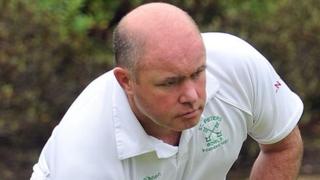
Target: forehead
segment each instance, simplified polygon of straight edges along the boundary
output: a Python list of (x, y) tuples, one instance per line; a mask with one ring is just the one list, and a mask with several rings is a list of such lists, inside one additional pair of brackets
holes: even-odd
[(156, 40), (150, 43), (145, 44), (143, 55), (139, 58), (138, 68), (142, 71), (158, 70), (162, 71), (186, 73), (192, 72), (200, 66), (205, 64), (205, 49), (200, 35), (198, 36), (193, 35), (193, 37), (189, 37), (185, 36), (184, 38), (172, 38), (167, 40), (161, 39)]
[(203, 52), (199, 52), (197, 53), (188, 53), (177, 56), (162, 56), (160, 57), (155, 55), (153, 56), (149, 56), (146, 59), (142, 60), (140, 65), (139, 66), (140, 77), (148, 76), (152, 76), (146, 78), (154, 78), (159, 79), (178, 76), (189, 76), (205, 65), (205, 53)]

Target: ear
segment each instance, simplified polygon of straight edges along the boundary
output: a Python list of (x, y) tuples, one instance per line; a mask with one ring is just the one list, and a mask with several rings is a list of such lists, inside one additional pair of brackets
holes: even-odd
[(128, 70), (128, 69), (123, 68), (119, 67), (115, 67), (113, 71), (114, 75), (116, 78), (118, 82), (123, 89), (126, 93), (127, 94), (132, 94), (132, 77), (129, 75), (131, 75)]

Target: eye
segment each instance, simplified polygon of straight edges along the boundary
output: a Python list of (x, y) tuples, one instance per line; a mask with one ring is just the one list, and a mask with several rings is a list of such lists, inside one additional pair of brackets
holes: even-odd
[(160, 84), (160, 86), (168, 87), (173, 86), (179, 83), (179, 81), (174, 79), (170, 80), (168, 80)]
[(159, 84), (155, 84), (158, 86), (165, 87), (171, 87), (179, 85), (183, 80), (185, 78), (177, 77), (173, 77), (175, 78), (170, 78), (166, 79), (162, 82), (160, 82)]

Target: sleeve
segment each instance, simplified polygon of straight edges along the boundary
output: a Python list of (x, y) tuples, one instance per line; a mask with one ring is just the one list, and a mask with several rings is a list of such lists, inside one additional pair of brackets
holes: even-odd
[(48, 171), (45, 170), (43, 162), (39, 162), (43, 159), (40, 159), (38, 163), (33, 166), (33, 172), (31, 176), (30, 180), (48, 180)]
[(262, 55), (252, 48), (252, 51), (250, 59), (249, 70), (251, 77), (251, 81), (253, 89), (252, 91), (251, 104), (253, 119), (252, 127), (249, 128), (248, 133), (253, 139), (262, 144), (270, 144), (275, 143), (286, 137), (293, 129), (299, 120), (303, 111), (303, 104), (299, 97), (293, 92), (290, 89), (277, 73), (272, 66)]
[(49, 180), (49, 174), (50, 176), (49, 170), (46, 159), (45, 154), (47, 150), (47, 143), (46, 145), (43, 149), (41, 153), (38, 161), (33, 167), (33, 172), (31, 176), (30, 180)]
[(250, 118), (246, 119), (246, 133), (259, 143), (264, 144), (271, 144), (279, 141), (285, 137), (291, 132), (298, 122), (303, 111), (303, 104), (299, 97), (292, 91), (280, 77), (266, 58), (248, 43), (241, 39), (232, 35), (223, 33), (204, 33), (203, 38), (207, 51), (207, 56), (208, 70), (219, 80), (221, 88), (220, 93), (229, 103), (247, 113)]

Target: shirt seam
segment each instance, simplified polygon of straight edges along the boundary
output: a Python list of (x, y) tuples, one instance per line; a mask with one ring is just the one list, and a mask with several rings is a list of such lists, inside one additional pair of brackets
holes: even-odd
[(245, 108), (240, 106), (239, 104), (235, 103), (232, 101), (225, 98), (219, 93), (217, 93), (216, 96), (216, 98), (236, 108), (242, 111), (248, 115), (252, 117), (253, 117), (253, 115), (250, 111)]

